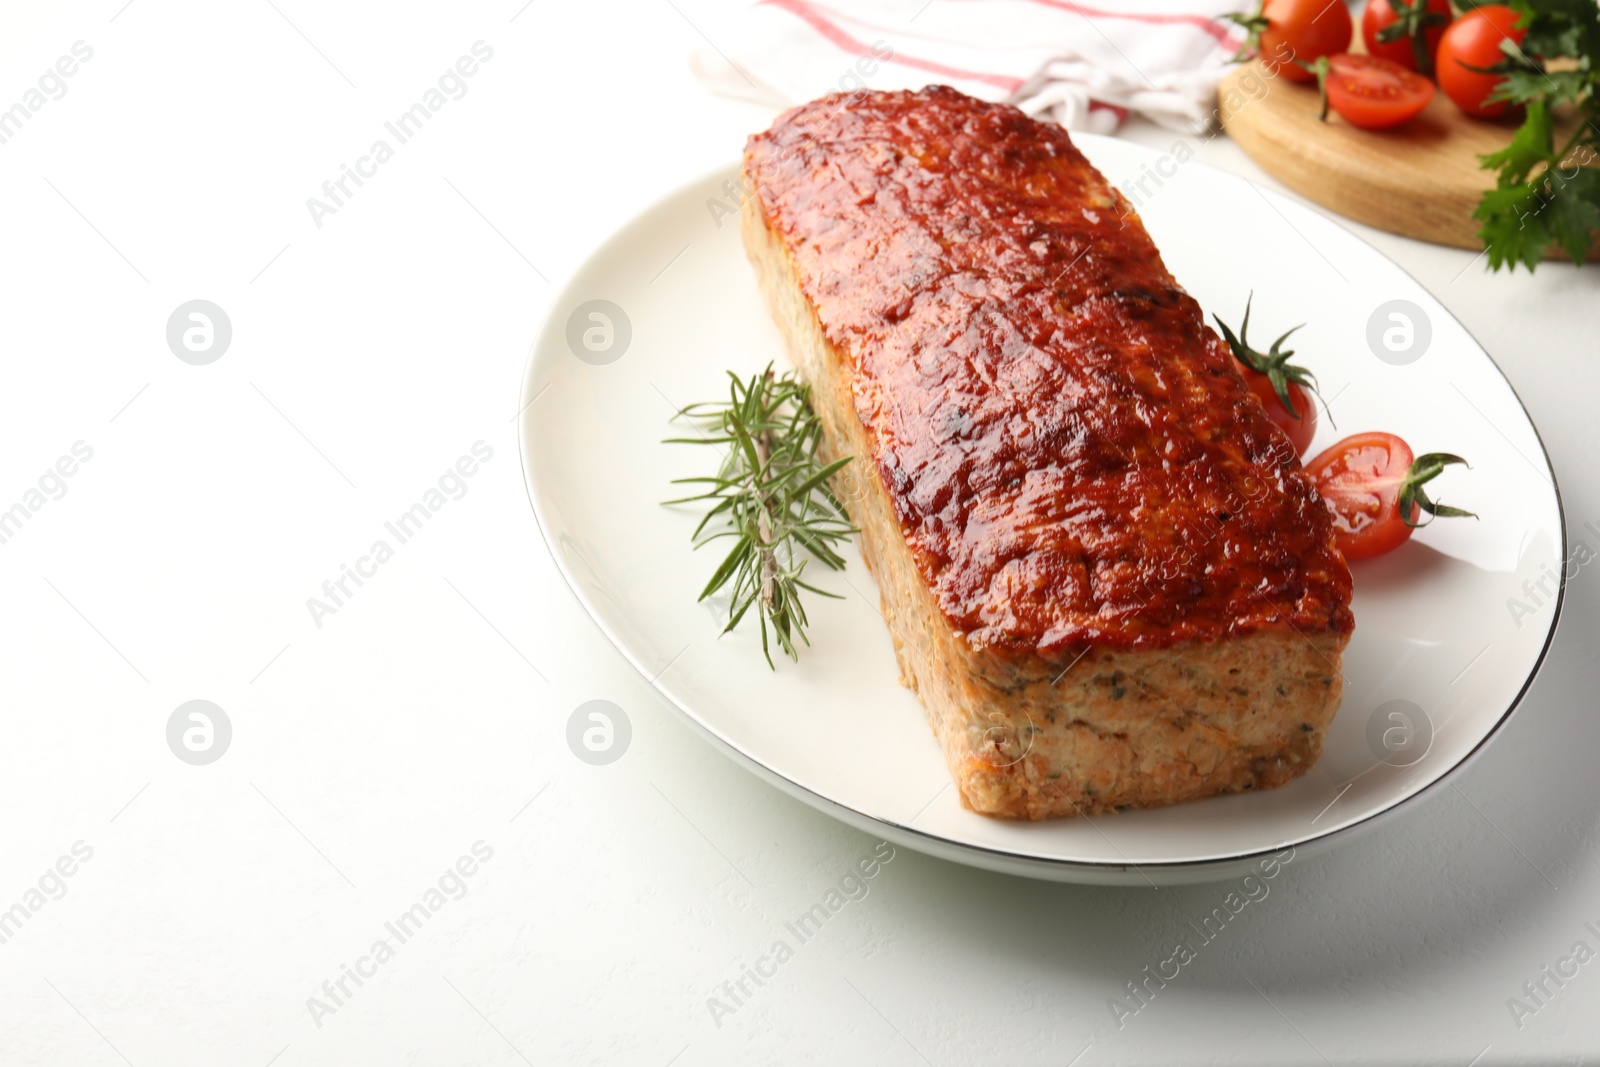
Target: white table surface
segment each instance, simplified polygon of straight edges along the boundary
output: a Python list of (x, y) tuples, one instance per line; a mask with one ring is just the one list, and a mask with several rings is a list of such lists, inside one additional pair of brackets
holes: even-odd
[[(1600, 961), (1587, 964), (1519, 1027), (1506, 1001), (1583, 941), (1600, 950), (1598, 818), (1600, 567), (1578, 572), (1541, 677), (1489, 753), (1408, 816), (1326, 856), (1299, 862), (1120, 1030), (1107, 1003), (1228, 892), (1226, 884), (1157, 890), (1075, 888), (988, 874), (899, 850), (852, 901), (727, 1014), (708, 1008), (807, 910), (877, 845), (743, 772), (684, 726), (586, 619), (543, 548), (523, 488), (513, 416), (527, 349), (557, 288), (602, 238), (666, 190), (729, 159), (772, 112), (702, 93), (685, 63), (738, 5), (703, 3), (314, 5), (298, 0), (97, 0), (64, 8), (12, 4), (0, 11), (0, 108), (12, 104), (81, 39), (94, 53), (0, 150), (1, 509), (19, 501), (79, 440), (94, 453), (0, 548), (2, 909), (24, 906), (0, 950), (0, 1064), (673, 1064), (1554, 1063), (1600, 1058)], [(1561, 265), (1491, 277), (1464, 254), (1362, 230), (1452, 308), (1501, 364), (1527, 404), (1555, 462), (1573, 538), (1600, 516), (1595, 370), (1600, 358), (1600, 274)], [(479, 39), (494, 50), (454, 99), (318, 229), (304, 204)], [(305, 606), (478, 441), (493, 452), (446, 507), (319, 627)], [(623, 708), (634, 733), (624, 757), (604, 767), (580, 763), (564, 740), (573, 709), (598, 698)], [(225, 308), (234, 338), (214, 364), (181, 363), (164, 338), (169, 314), (196, 297)], [(167, 719), (193, 698), (223, 707), (234, 735), (220, 760), (192, 767), (168, 750)], [(476, 844), (491, 854), (404, 944), (385, 930)], [(335, 1004), (322, 990), (383, 937), (395, 950)], [(1197, 146), (1201, 160), (1273, 185), (1224, 138)], [(1135, 124), (1126, 135), (1165, 150), (1175, 135)]]

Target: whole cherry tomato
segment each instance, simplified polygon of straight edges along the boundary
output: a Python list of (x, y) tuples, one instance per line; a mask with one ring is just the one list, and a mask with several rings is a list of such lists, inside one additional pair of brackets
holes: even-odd
[(1242, 371), (1252, 392), (1263, 404), (1270, 419), (1288, 435), (1298, 454), (1304, 455), (1315, 435), (1318, 423), (1318, 416), (1311, 390), (1297, 383), (1289, 383), (1288, 390), (1293, 410), (1281, 400), (1270, 377), (1243, 366)]
[(1454, 16), (1448, 0), (1369, 0), (1361, 19), (1362, 36), (1368, 54), (1394, 62), (1407, 69), (1431, 76), (1435, 70), (1434, 57), (1441, 38)]
[(1298, 326), (1280, 336), (1266, 353), (1255, 351), (1247, 342), (1251, 296), (1238, 335), (1217, 316), (1213, 316), (1238, 363), (1241, 371), (1252, 392), (1261, 402), (1272, 421), (1287, 433), (1298, 454), (1304, 454), (1315, 434), (1318, 418), (1312, 398), (1315, 388), (1315, 377), (1305, 368), (1289, 363), (1295, 351), (1282, 349), (1282, 345)]
[(1248, 38), (1238, 58), (1248, 58), (1251, 53), (1257, 53), (1266, 71), (1299, 82), (1312, 81), (1313, 74), (1296, 64), (1313, 62), (1320, 57), (1347, 50), (1353, 35), (1353, 23), (1343, 0), (1264, 0), (1254, 15), (1232, 15), (1227, 17), (1248, 30)]
[(1437, 77), (1440, 89), (1463, 111), (1476, 117), (1493, 118), (1505, 113), (1509, 105), (1507, 101), (1489, 99), (1503, 80), (1499, 75), (1485, 74), (1471, 68), (1489, 68), (1505, 58), (1501, 43), (1507, 40), (1520, 47), (1526, 31), (1515, 27), (1518, 15), (1505, 5), (1486, 5), (1468, 12), (1450, 26), (1441, 40), (1437, 55)]

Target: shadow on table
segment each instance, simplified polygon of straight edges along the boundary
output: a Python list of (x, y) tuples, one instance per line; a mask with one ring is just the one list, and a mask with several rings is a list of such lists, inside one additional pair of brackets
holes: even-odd
[[(1548, 912), (1582, 907), (1566, 888), (1589, 862), (1600, 803), (1595, 786), (1595, 754), (1600, 752), (1600, 720), (1594, 695), (1600, 691), (1600, 667), (1580, 636), (1600, 612), (1600, 580), (1584, 575), (1569, 586), (1563, 618), (1540, 675), (1492, 747), (1457, 779), (1420, 800), (1418, 809), (1324, 855), (1296, 860), (1248, 894), (1239, 879), (1172, 888), (1108, 888), (1059, 885), (981, 871), (902, 850), (895, 877), (916, 881), (923, 891), (902, 896), (896, 906), (908, 921), (918, 921), (957, 958), (969, 953), (1015, 961), (1020, 973), (1065, 973), (1074, 985), (1103, 985), (1108, 1002), (1120, 994), (1136, 1007), (1126, 985), (1162, 968), (1192, 994), (1292, 988), (1298, 997), (1342, 996), (1353, 984), (1421, 988), (1484, 954), (1486, 944), (1548, 930)], [(1550, 953), (1565, 951), (1582, 931), (1575, 926), (1571, 936), (1551, 934)], [(1528, 975), (1505, 975), (1508, 994)], [(1179, 941), (1188, 945), (1193, 958), (1183, 962)]]

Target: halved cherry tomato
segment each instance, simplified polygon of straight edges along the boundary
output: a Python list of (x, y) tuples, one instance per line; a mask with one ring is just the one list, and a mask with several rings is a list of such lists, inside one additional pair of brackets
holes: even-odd
[(1345, 438), (1311, 460), (1304, 469), (1334, 515), (1336, 543), (1349, 561), (1374, 557), (1396, 548), (1411, 536), (1412, 527), (1403, 522), (1398, 510), (1398, 498), (1402, 482), (1415, 456), (1404, 440), (1392, 433), (1368, 432)]
[(1304, 455), (1315, 435), (1318, 421), (1318, 414), (1309, 390), (1297, 383), (1289, 383), (1288, 389), (1296, 414), (1292, 414), (1284, 405), (1267, 375), (1241, 366), (1241, 371), (1252, 392), (1263, 404), (1270, 419), (1287, 433), (1298, 454)]
[(1483, 73), (1470, 69), (1491, 67), (1505, 58), (1501, 48), (1501, 41), (1509, 40), (1520, 46), (1526, 30), (1516, 28), (1517, 14), (1505, 5), (1484, 5), (1470, 11), (1450, 26), (1440, 43), (1437, 55), (1437, 75), (1439, 86), (1452, 101), (1466, 113), (1477, 117), (1492, 118), (1504, 114), (1509, 105), (1507, 101), (1488, 99), (1503, 80), (1501, 76)]
[(1441, 38), (1454, 16), (1448, 0), (1369, 0), (1361, 19), (1362, 36), (1368, 54), (1394, 62), (1406, 69), (1429, 75), (1434, 71), (1434, 57)]
[(1435, 93), (1433, 84), (1424, 77), (1387, 60), (1365, 55), (1340, 54), (1328, 57), (1329, 70), (1325, 87), (1327, 103), (1352, 125), (1365, 129), (1385, 129), (1409, 120), (1422, 112)]
[(1343, 0), (1263, 0), (1261, 7), (1251, 16), (1228, 16), (1250, 32), (1241, 58), (1248, 58), (1249, 51), (1255, 49), (1266, 72), (1297, 82), (1311, 81), (1314, 75), (1297, 65), (1297, 61), (1309, 63), (1321, 57), (1346, 50), (1353, 36), (1353, 23)]
[(1306, 464), (1305, 471), (1333, 514), (1336, 543), (1348, 561), (1371, 558), (1395, 549), (1409, 538), (1421, 513), (1436, 517), (1476, 516), (1469, 512), (1432, 501), (1424, 486), (1441, 473), (1448, 464), (1466, 464), (1460, 457), (1444, 453), (1429, 453), (1417, 459), (1403, 439), (1388, 432), (1369, 432), (1353, 435), (1336, 443)]

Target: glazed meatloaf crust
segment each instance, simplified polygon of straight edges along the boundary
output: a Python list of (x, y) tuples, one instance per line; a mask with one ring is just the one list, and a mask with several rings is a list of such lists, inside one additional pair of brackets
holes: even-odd
[(791, 358), (811, 387), (830, 456), (853, 455), (839, 485), (877, 584), (905, 683), (920, 695), (966, 807), (986, 815), (1031, 819), (1158, 804), (1283, 784), (1313, 765), (1341, 695), (1340, 657), (1353, 629), (1350, 574), (1334, 545), (1330, 515), (1198, 305), (1171, 277), (1138, 216), (1059, 128), (941, 86), (918, 91), (831, 96), (789, 111), (746, 146), (743, 239)]

